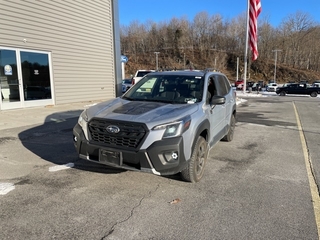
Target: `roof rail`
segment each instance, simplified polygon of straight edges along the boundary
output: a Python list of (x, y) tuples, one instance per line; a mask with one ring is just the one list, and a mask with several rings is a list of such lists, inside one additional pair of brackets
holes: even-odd
[(206, 72), (221, 72), (219, 70), (212, 68), (207, 68), (202, 71)]

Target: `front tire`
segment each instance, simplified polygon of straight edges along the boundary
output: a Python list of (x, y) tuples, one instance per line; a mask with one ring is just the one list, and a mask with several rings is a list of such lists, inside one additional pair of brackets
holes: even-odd
[(283, 91), (282, 91), (278, 94), (281, 96), (285, 96), (287, 94)]
[(183, 170), (181, 172), (181, 176), (183, 180), (194, 183), (200, 181), (200, 180), (203, 176), (206, 163), (208, 154), (208, 145), (205, 139), (201, 136), (199, 136), (193, 149), (191, 158), (188, 163), (187, 167)]

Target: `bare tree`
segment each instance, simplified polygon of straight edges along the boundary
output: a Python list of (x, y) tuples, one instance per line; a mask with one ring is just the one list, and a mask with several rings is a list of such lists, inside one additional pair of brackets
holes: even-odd
[(312, 31), (314, 26), (314, 22), (310, 16), (306, 13), (301, 12), (297, 12), (294, 14), (290, 14), (287, 18), (283, 20), (280, 26), (280, 30), (282, 33), (282, 37), (283, 45), (285, 48), (285, 54), (286, 58), (284, 61), (284, 63), (293, 65), (291, 67), (301, 67), (302, 61), (303, 61), (304, 49), (303, 45), (305, 45), (305, 41), (307, 37)]
[[(206, 12), (199, 12), (191, 22), (186, 17), (180, 18), (174, 18), (167, 22), (158, 22), (148, 21), (142, 25), (139, 21), (133, 21), (127, 26), (121, 26), (120, 30), (121, 52), (130, 58), (126, 68), (134, 72), (138, 66), (145, 67), (153, 67), (155, 59), (154, 52), (160, 52), (159, 59), (159, 65), (164, 67), (175, 68), (181, 68), (191, 66), (199, 66), (199, 68), (212, 67), (222, 70), (225, 70), (240, 57), (240, 65), (243, 60), (246, 37), (246, 13), (243, 13), (230, 20), (224, 20), (220, 14), (210, 15)], [(263, 19), (259, 19), (258, 30), (258, 40), (259, 58), (255, 63), (249, 64), (249, 69), (254, 67), (253, 74), (258, 74), (263, 65), (273, 64), (274, 55), (272, 50), (277, 49), (282, 50), (278, 57), (279, 63), (291, 67), (311, 71), (320, 71), (320, 32), (320, 28), (307, 13), (297, 12), (286, 17), (277, 28), (272, 26), (269, 22), (268, 18)], [(264, 76), (269, 79), (270, 73), (265, 69)], [(259, 66), (258, 62), (263, 62), (263, 64)]]

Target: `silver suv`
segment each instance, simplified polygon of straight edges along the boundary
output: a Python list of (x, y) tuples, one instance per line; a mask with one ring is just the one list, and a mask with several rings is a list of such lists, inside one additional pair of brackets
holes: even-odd
[(76, 125), (73, 130), (74, 138), (74, 143), (80, 158), (115, 167), (152, 173), (159, 175), (172, 175), (180, 172), (183, 179), (190, 182), (198, 182), (203, 176), (209, 150), (222, 139), (228, 141), (232, 141), (236, 120), (236, 94), (226, 76), (218, 72), (202, 71), (170, 71), (166, 72), (154, 72), (147, 75), (134, 85), (122, 96), (93, 106), (82, 112)]

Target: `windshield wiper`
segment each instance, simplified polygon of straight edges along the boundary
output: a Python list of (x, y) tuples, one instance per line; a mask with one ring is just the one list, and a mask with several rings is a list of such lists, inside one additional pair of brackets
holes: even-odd
[(137, 98), (131, 98), (123, 96), (122, 99), (128, 100), (131, 101), (157, 101), (152, 99)]

